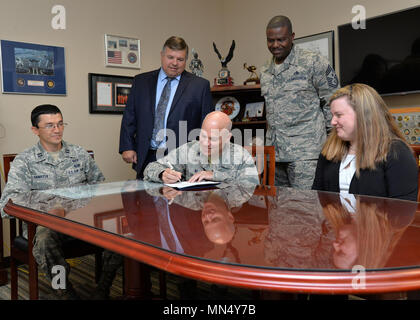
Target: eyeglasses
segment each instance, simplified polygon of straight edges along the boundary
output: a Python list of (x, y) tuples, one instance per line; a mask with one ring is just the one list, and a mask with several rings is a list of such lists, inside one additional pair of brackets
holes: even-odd
[(44, 127), (36, 126), (41, 129), (51, 130), (57, 127), (59, 129), (61, 129), (68, 125), (68, 123), (66, 123), (60, 122), (56, 124), (50, 123), (46, 124)]

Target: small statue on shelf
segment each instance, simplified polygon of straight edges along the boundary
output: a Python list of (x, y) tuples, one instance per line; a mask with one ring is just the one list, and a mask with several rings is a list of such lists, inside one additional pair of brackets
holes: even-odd
[(204, 68), (202, 61), (198, 58), (198, 53), (192, 47), (192, 53), (194, 58), (190, 61), (189, 67), (192, 73), (197, 76), (200, 77), (202, 77), (203, 72)]

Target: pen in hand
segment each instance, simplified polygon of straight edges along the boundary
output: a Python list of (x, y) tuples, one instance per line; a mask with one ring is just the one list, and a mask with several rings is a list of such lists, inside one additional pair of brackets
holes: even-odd
[[(172, 164), (167, 161), (166, 163), (171, 170), (174, 170), (173, 166), (172, 165)], [(177, 182), (181, 182), (182, 174), (180, 178), (178, 178)]]

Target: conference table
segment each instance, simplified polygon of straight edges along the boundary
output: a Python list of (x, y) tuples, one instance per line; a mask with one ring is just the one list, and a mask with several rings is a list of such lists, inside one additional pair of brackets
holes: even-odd
[(210, 283), (251, 289), (295, 293), (324, 294), (367, 294), (406, 291), (420, 289), (420, 214), (417, 202), (375, 197), (344, 195), (336, 193), (263, 186), (221, 184), (210, 189), (177, 190), (164, 185), (136, 180), (124, 181), (24, 193), (9, 201), (5, 208), (7, 214), (28, 222), (30, 226), (41, 225), (118, 253), (125, 257), (125, 294), (146, 297), (140, 274), (143, 265), (152, 266), (173, 274)]

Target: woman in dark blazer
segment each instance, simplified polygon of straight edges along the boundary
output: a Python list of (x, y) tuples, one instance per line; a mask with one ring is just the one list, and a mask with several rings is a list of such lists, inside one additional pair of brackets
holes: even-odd
[(354, 194), (395, 198), (416, 201), (418, 189), (418, 164), (411, 150), (397, 126), (384, 101), (374, 89), (364, 84), (352, 84), (337, 90), (330, 99), (332, 118), (331, 123), (333, 128), (320, 154), (312, 189), (337, 192), (346, 192)]

